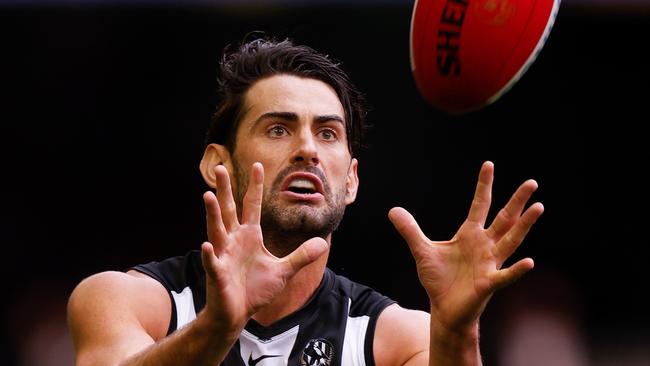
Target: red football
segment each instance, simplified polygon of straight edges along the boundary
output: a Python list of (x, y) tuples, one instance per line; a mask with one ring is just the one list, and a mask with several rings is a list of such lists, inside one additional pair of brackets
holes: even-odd
[(509, 89), (523, 74), (536, 58), (550, 32), (559, 8), (560, 0), (416, 0), (412, 16), (410, 39), (410, 54), (412, 71), (419, 90), (425, 99), (435, 107), (450, 113), (463, 113), (479, 109), (495, 101)]

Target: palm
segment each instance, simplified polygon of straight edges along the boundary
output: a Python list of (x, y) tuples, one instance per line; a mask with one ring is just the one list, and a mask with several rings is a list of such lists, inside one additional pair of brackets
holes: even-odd
[(473, 324), (478, 318), (490, 297), (495, 290), (516, 280), (533, 266), (532, 260), (528, 259), (521, 260), (508, 268), (501, 269), (503, 263), (519, 245), (530, 228), (543, 211), (541, 204), (532, 205), (522, 216), (523, 208), (536, 187), (535, 181), (527, 181), (521, 186), (487, 229), (484, 227), (491, 200), (491, 189), (493, 173), (491, 164), (487, 163), (482, 168), (473, 204), (467, 219), (456, 234), (450, 241), (432, 242), (422, 233), (413, 217), (404, 209), (396, 208), (391, 210), (390, 218), (407, 242), (416, 261), (419, 278), (430, 299), (432, 314), (449, 329), (461, 328)]
[(277, 259), (264, 251), (260, 229), (249, 225), (243, 225), (235, 232), (230, 235), (229, 240), (232, 244), (224, 248), (219, 255), (220, 265), (215, 272), (209, 272), (208, 296), (213, 296), (220, 299), (224, 311), (230, 314), (234, 314), (236, 318), (245, 318), (249, 317), (262, 306), (268, 304), (284, 287), (285, 279), (279, 269)]
[(206, 273), (207, 296), (206, 305), (217, 320), (231, 327), (241, 327), (256, 312), (262, 307), (270, 303), (284, 288), (288, 280), (302, 267), (318, 258), (327, 249), (323, 239), (317, 238), (311, 239), (285, 258), (278, 258), (269, 253), (264, 246), (262, 232), (259, 223), (262, 192), (263, 170), (259, 163), (253, 167), (249, 188), (244, 199), (241, 222), (238, 218), (226, 170), (222, 167), (217, 168), (218, 198), (211, 193), (204, 194), (207, 212), (209, 242), (202, 245), (202, 257)]
[[(476, 310), (480, 311), (485, 300), (489, 298), (491, 288), (489, 279), (498, 268), (496, 260), (486, 249), (493, 245), (480, 232), (482, 228), (466, 222), (452, 240), (443, 242), (430, 242), (430, 250), (419, 253), (418, 268), (419, 277), (429, 296), (433, 308), (439, 309), (439, 314), (446, 314), (447, 324), (466, 324), (472, 319), (476, 317)], [(479, 244), (473, 246), (474, 241)]]

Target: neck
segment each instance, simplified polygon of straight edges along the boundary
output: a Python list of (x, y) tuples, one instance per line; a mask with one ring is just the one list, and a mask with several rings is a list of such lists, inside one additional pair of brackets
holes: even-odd
[[(259, 310), (252, 318), (263, 326), (267, 326), (293, 313), (306, 304), (308, 300), (312, 297), (320, 284), (323, 277), (329, 254), (329, 250), (315, 261), (304, 267), (296, 273), (293, 277), (289, 279), (283, 291), (276, 297), (274, 301)], [(331, 245), (331, 233), (325, 240)]]

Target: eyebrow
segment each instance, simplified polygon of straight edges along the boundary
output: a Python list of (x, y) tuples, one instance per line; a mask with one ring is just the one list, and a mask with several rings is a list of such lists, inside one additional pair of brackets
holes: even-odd
[[(299, 118), (297, 114), (292, 112), (268, 112), (263, 114), (254, 121), (253, 126), (257, 125), (257, 124), (266, 119), (275, 118), (284, 120), (289, 121), (297, 121)], [(338, 122), (345, 125), (344, 119), (339, 116), (335, 114), (325, 115), (316, 116), (313, 120), (317, 123), (323, 123), (327, 122), (332, 121)]]
[(314, 120), (318, 123), (322, 123), (330, 121), (333, 121), (338, 122), (344, 125), (345, 125), (344, 119), (337, 115), (324, 115), (320, 116), (317, 116)]

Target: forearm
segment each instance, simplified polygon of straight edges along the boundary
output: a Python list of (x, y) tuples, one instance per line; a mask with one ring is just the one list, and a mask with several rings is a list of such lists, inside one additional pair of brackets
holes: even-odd
[(213, 324), (203, 312), (198, 314), (196, 319), (183, 328), (164, 338), (120, 364), (120, 366), (167, 366), (197, 365), (214, 366), (219, 365), (224, 359), (238, 337), (241, 329), (227, 330), (221, 329)]
[(478, 321), (474, 324), (463, 330), (451, 330), (440, 324), (432, 311), (430, 330), (430, 349), (429, 366), (444, 366), (451, 365), (456, 366), (460, 365), (473, 366), (482, 365), (479, 346), (479, 332)]

